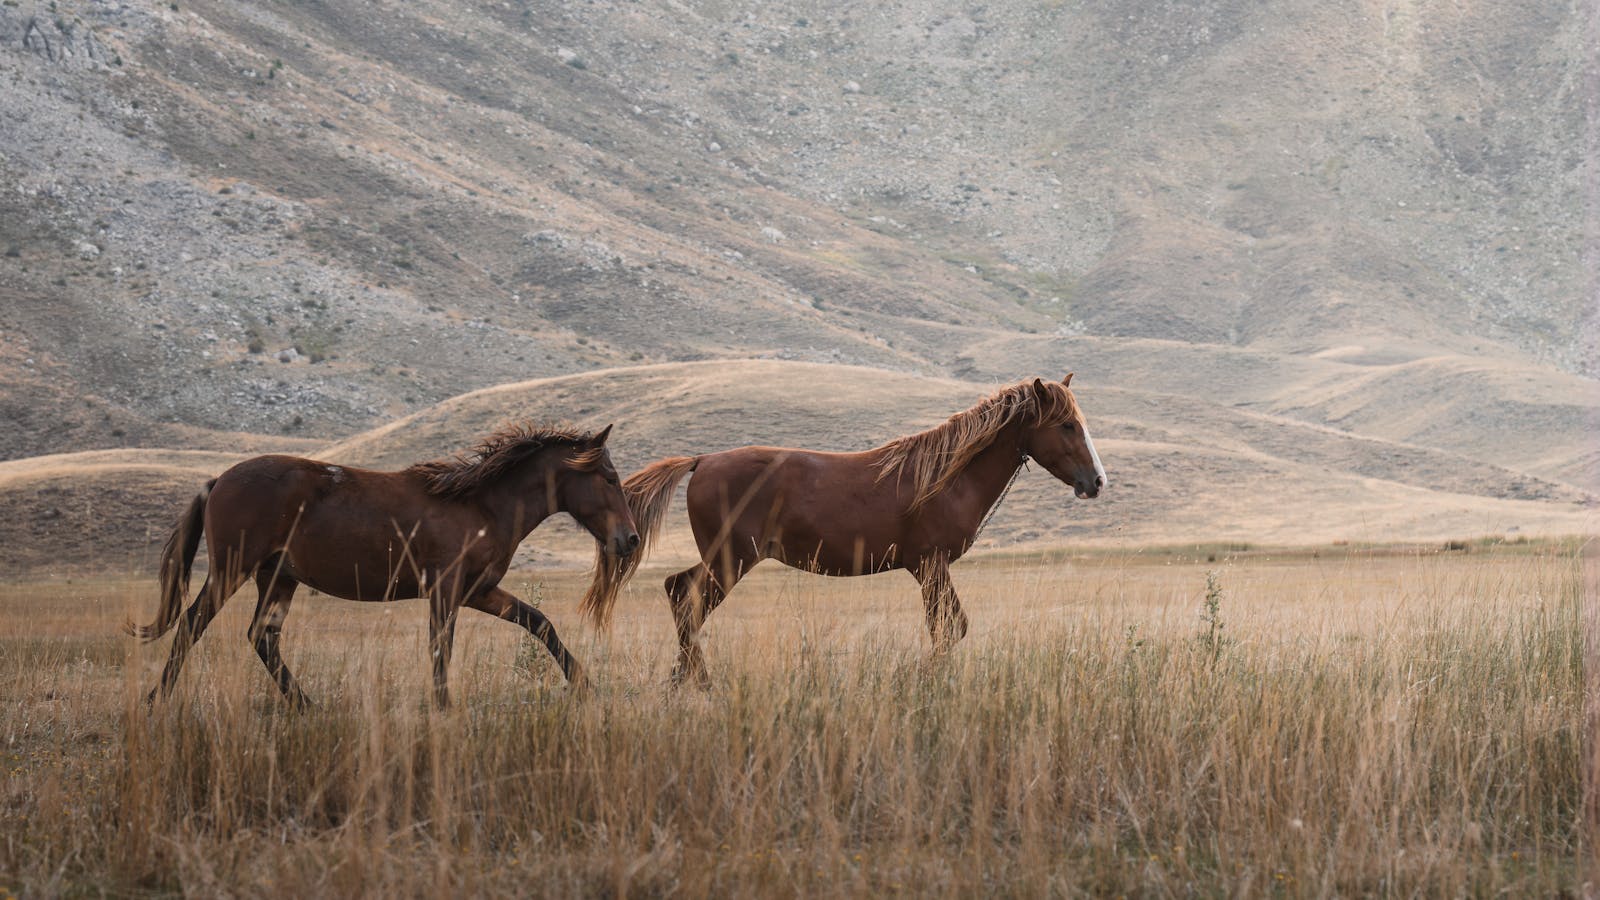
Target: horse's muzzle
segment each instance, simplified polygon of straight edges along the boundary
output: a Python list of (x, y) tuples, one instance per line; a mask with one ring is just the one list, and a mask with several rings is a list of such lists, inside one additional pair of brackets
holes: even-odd
[(1080, 499), (1091, 499), (1096, 498), (1107, 481), (1103, 475), (1096, 475), (1092, 483), (1079, 483), (1074, 485), (1076, 496)]
[(635, 532), (631, 531), (623, 536), (617, 536), (612, 539), (612, 553), (619, 558), (627, 558), (637, 549), (640, 543), (640, 536)]

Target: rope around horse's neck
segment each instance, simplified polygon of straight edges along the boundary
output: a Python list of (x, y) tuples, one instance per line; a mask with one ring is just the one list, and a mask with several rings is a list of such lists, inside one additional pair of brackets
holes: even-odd
[(1005, 487), (989, 509), (973, 536), (971, 543), (974, 544), (997, 512), (1000, 506), (1028, 461), (1027, 453), (1023, 451)]

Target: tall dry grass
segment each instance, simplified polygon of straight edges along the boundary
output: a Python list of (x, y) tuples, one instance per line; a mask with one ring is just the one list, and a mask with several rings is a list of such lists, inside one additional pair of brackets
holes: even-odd
[(286, 656), (320, 706), (304, 715), (285, 710), (242, 635), (252, 598), (238, 597), (197, 649), (175, 701), (148, 711), (137, 703), (160, 661), (110, 634), (131, 603), (150, 604), (153, 586), (59, 584), (12, 589), (0, 603), (1, 886), (21, 894), (170, 892), (263, 895), (429, 894), (458, 891), (554, 894), (1195, 894), (1285, 895), (1559, 893), (1585, 890), (1581, 769), (1593, 745), (1583, 723), (1582, 577), (1577, 552), (1567, 546), (1496, 553), (1184, 560), (1168, 554), (1123, 554), (1070, 561), (988, 560), (957, 567), (975, 631), (947, 660), (928, 661), (914, 586), (889, 578), (833, 580), (759, 572), (706, 629), (714, 690), (671, 692), (662, 684), (674, 650), (663, 602), (645, 576), (620, 606), (617, 636), (603, 642), (578, 631), (574, 582), (546, 585), (553, 613), (601, 685), (575, 701), (509, 625), (464, 619), (451, 678), (456, 706), (443, 714), (429, 707), (421, 609), (301, 599), (285, 630)]

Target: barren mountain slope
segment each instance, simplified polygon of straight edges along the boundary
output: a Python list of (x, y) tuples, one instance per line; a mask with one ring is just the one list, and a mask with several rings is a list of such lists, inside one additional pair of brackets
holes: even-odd
[[(371, 423), (476, 386), (616, 362), (758, 353), (925, 367), (925, 358), (854, 322), (849, 304), (916, 319), (1004, 328), (1049, 326), (998, 288), (920, 251), (842, 220), (829, 208), (791, 196), (683, 141), (682, 127), (633, 112), (614, 86), (557, 59), (541, 39), (461, 8), (441, 20), (412, 5), (369, 16), (312, 7), (106, 7), (88, 5), (57, 15), (0, 6), (6, 104), (0, 173), (16, 189), (0, 194), (6, 357), (10, 370), (165, 421), (286, 432)], [(11, 439), (10, 454), (53, 450), (46, 433)], [(293, 363), (272, 361), (292, 347)]]
[[(1022, 4), (957, 9), (943, 4), (621, 3), (98, 4), (17, 2), (0, 8), (0, 231), (1, 355), (19, 428), (0, 450), (14, 456), (84, 445), (169, 442), (163, 423), (294, 434), (353, 430), (479, 386), (630, 362), (769, 354), (946, 374), (992, 334), (1083, 332), (1304, 355), (1359, 343), (1391, 361), (1448, 353), (1593, 371), (1593, 326), (1580, 254), (1594, 154), (1584, 153), (1585, 16), (1576, 6), (1431, 3), (1392, 7), (1302, 2), (1210, 5)], [(148, 423), (129, 429), (49, 398), (83, 397)]]

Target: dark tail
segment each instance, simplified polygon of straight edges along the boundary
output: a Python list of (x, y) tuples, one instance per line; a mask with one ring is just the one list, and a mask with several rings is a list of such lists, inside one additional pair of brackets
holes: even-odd
[(594, 578), (580, 603), (580, 611), (589, 616), (597, 627), (603, 629), (609, 626), (613, 607), (618, 593), (635, 572), (642, 559), (658, 538), (661, 525), (677, 485), (686, 475), (694, 470), (698, 462), (697, 457), (669, 457), (653, 463), (626, 480), (623, 489), (641, 540), (638, 550), (626, 557), (619, 558), (608, 552), (604, 546), (597, 547)]
[(161, 604), (156, 621), (150, 626), (139, 626), (129, 620), (123, 627), (125, 632), (145, 641), (152, 641), (162, 636), (176, 624), (183, 603), (188, 595), (191, 571), (203, 530), (203, 517), (208, 498), (216, 479), (211, 479), (193, 500), (170, 534), (162, 551), (160, 579), (161, 591)]

